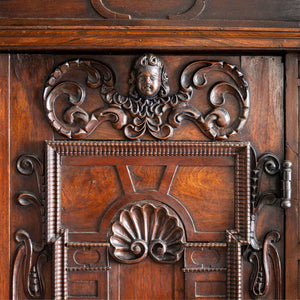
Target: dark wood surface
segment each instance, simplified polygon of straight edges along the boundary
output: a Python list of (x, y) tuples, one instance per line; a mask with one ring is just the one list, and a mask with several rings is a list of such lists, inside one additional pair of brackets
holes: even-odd
[(1, 243), (0, 250), (2, 254), (1, 255), (0, 266), (2, 271), (0, 273), (0, 282), (1, 298), (9, 298), (10, 274), (10, 234), (10, 207), (9, 209), (10, 201), (10, 190), (9, 186), (10, 180), (10, 140), (9, 142), (10, 136), (9, 116), (10, 110), (10, 90), (9, 85), (10, 79), (10, 57), (6, 54), (0, 54), (0, 81), (1, 83), (0, 96), (2, 100), (0, 110), (0, 120), (2, 132), (0, 140), (0, 162), (1, 170), (0, 174), (1, 186), (0, 188), (2, 197), (0, 213)]
[(120, 5), (117, 1), (83, 0), (56, 2), (38, 1), (15, 1), (1, 1), (0, 6), (0, 49), (5, 50), (17, 49), (22, 50), (62, 50), (66, 49), (73, 50), (83, 49), (88, 50), (106, 49), (110, 50), (135, 49), (158, 50), (162, 49), (185, 50), (211, 50), (215, 49), (226, 50), (232, 49), (253, 50), (268, 50), (299, 49), (299, 22), (300, 6), (298, 0), (278, 1), (255, 1), (217, 0), (213, 1), (195, 0), (185, 1), (171, 0), (159, 5), (154, 1), (147, 1), (142, 4), (138, 1), (128, 1)]
[(178, 30), (175, 25), (164, 27), (162, 26), (156, 27), (157, 23), (153, 27), (136, 25), (130, 30), (127, 25), (114, 27), (114, 23), (109, 23), (106, 27), (102, 25), (98, 26), (92, 25), (86, 26), (82, 29), (80, 26), (84, 20), (80, 20), (75, 26), (69, 27), (70, 21), (68, 20), (64, 25), (58, 26), (56, 21), (50, 26), (45, 22), (41, 25), (34, 20), (30, 25), (16, 21), (12, 27), (6, 25), (9, 20), (5, 20), (2, 29), (0, 26), (0, 46), (3, 51), (16, 50), (38, 51), (49, 50), (84, 50), (88, 51), (109, 50), (121, 51), (125, 49), (143, 49), (143, 51), (155, 51), (171, 49), (179, 51), (195, 51), (199, 50), (206, 51), (214, 51), (214, 49), (225, 50), (230, 50), (234, 49), (239, 50), (249, 51), (267, 50), (271, 51), (296, 50), (300, 48), (300, 33), (299, 28), (289, 28), (285, 29), (277, 28), (268, 28), (260, 27), (252, 29), (251, 27), (239, 27), (239, 22), (233, 28), (216, 26), (210, 27), (206, 27), (206, 23), (201, 27), (186, 27)]
[[(299, 2), (296, 0), (287, 0), (283, 3), (278, 0), (267, 0), (262, 3), (258, 0), (241, 3), (236, 0), (228, 0), (224, 1), (218, 0), (214, 1), (176, 0), (169, 0), (159, 6), (153, 1), (141, 4), (138, 0), (128, 2), (120, 4), (119, 1), (112, 0), (96, 1), (86, 1), (80, 0), (72, 1), (68, 0), (63, 2), (52, 2), (35, 0), (31, 2), (30, 1), (12, 0), (1, 3), (0, 17), (12, 17), (24, 18), (37, 17), (41, 18), (45, 17), (50, 18), (79, 18), (92, 19), (101, 18), (101, 13), (98, 14), (93, 8), (93, 3), (99, 2), (99, 8), (102, 1), (102, 7), (118, 14), (124, 14), (131, 15), (131, 19), (160, 19), (165, 18), (170, 15), (182, 14), (192, 8), (200, 11), (204, 8), (203, 12), (197, 17), (203, 19), (218, 19), (239, 20), (249, 20), (298, 21), (299, 11)], [(118, 17), (114, 15), (110, 16), (107, 15), (102, 18)], [(153, 11), (148, 11), (151, 6)]]
[(286, 75), (288, 79), (286, 82), (286, 99), (287, 103), (286, 108), (286, 116), (287, 120), (286, 129), (286, 157), (293, 162), (294, 165), (293, 172), (292, 208), (286, 212), (286, 230), (288, 234), (286, 236), (286, 243), (285, 247), (286, 251), (286, 270), (287, 270), (285, 278), (286, 282), (287, 298), (292, 299), (299, 298), (300, 294), (298, 282), (299, 278), (297, 275), (299, 272), (299, 217), (298, 213), (299, 209), (299, 204), (297, 200), (299, 196), (299, 141), (297, 138), (299, 135), (299, 81), (300, 74), (299, 67), (299, 54), (288, 54), (286, 57)]
[[(99, 192), (107, 202), (120, 196), (124, 204), (129, 202), (122, 195), (123, 188), (128, 193), (137, 192), (137, 196), (131, 197), (132, 201), (138, 201), (140, 194), (146, 194), (152, 199), (161, 199), (154, 194), (154, 190), (168, 191), (174, 169), (171, 158), (161, 159), (147, 159), (143, 162), (121, 156), (110, 161), (89, 157), (64, 157), (63, 162), (61, 187), (62, 191), (62, 226), (70, 229), (69, 242), (107, 242), (105, 230), (100, 238), (90, 236), (90, 240), (86, 240), (85, 234), (73, 233), (79, 231), (95, 231), (99, 223), (96, 215), (101, 215), (107, 205), (98, 197)], [(171, 92), (177, 92), (180, 71), (190, 62), (201, 60), (220, 60), (236, 65), (244, 72), (249, 86), (251, 103), (249, 118), (239, 134), (229, 139), (233, 141), (250, 141), (259, 154), (271, 150), (282, 159), (283, 155), (283, 69), (282, 56), (210, 56), (204, 55), (182, 56), (159, 54), (169, 76)], [(36, 153), (43, 162), (44, 140), (60, 140), (65, 138), (53, 131), (47, 120), (42, 103), (43, 89), (52, 71), (63, 62), (74, 59), (74, 55), (62, 55), (18, 54), (12, 56), (11, 65), (12, 112), (11, 123), (12, 132), (11, 149), (15, 165), (18, 155), (25, 153)], [(217, 225), (218, 230), (223, 231), (223, 238), (215, 236), (211, 241), (224, 242), (224, 230), (233, 228), (231, 200), (233, 196), (232, 163), (225, 159), (201, 159), (191, 160), (188, 167), (180, 167), (169, 194), (182, 200), (194, 220), (196, 230), (209, 226), (206, 230), (211, 231)], [(95, 294), (106, 297), (102, 286), (97, 290), (96, 281), (107, 282), (105, 268), (107, 263), (99, 261), (93, 268), (99, 268), (99, 280), (83, 271), (75, 271), (71, 268), (82, 268), (70, 261), (70, 296)], [(40, 223), (39, 213), (32, 206), (22, 207), (14, 202), (14, 197), (11, 203), (11, 215), (12, 233), (22, 228), (30, 233), (31, 239), (35, 242), (42, 243), (42, 228), (35, 225)], [(281, 265), (284, 265), (283, 255), (284, 243), (283, 211), (276, 206), (266, 207), (257, 214), (257, 236), (261, 241), (270, 229), (279, 231), (282, 239), (275, 245), (281, 259)], [(85, 55), (84, 58), (91, 58), (104, 62), (111, 67), (116, 75), (116, 88), (123, 94), (127, 93), (131, 67), (138, 55)], [(187, 285), (191, 280), (199, 281), (197, 293), (209, 293), (213, 289), (206, 286), (208, 281), (215, 280), (214, 289), (218, 287), (220, 295), (226, 296), (224, 289), (226, 273), (215, 273), (206, 276), (191, 272), (186, 272)], [(186, 119), (174, 132), (173, 140), (210, 140), (190, 121)], [(111, 122), (104, 122), (88, 137), (87, 141), (100, 140), (124, 140), (123, 130), (113, 129)], [(18, 174), (14, 166), (10, 169), (13, 177), (12, 188), (16, 194), (23, 190), (39, 193), (34, 174), (29, 177)], [(243, 298), (250, 298), (250, 285), (249, 281), (252, 266), (246, 253), (243, 260)], [(97, 260), (98, 251), (104, 259), (104, 249), (100, 247), (97, 251), (80, 251), (76, 255), (78, 261), (86, 259), (92, 264)], [(181, 277), (182, 261), (174, 269), (173, 294), (177, 286), (178, 299), (184, 292)], [(85, 109), (98, 108), (99, 94), (91, 88), (87, 97), (92, 101)], [(50, 296), (55, 288), (51, 288), (50, 277), (51, 262), (44, 266), (46, 278), (46, 295)], [(204, 111), (208, 109), (206, 97), (199, 97), (199, 108)], [(276, 283), (270, 283), (268, 297), (275, 298)], [(218, 250), (222, 263), (214, 267), (226, 268), (223, 250)], [(205, 201), (199, 208), (197, 193), (200, 189)], [(111, 269), (112, 276), (110, 281), (113, 286), (118, 285), (112, 278), (118, 278), (118, 273)], [(264, 185), (264, 189), (273, 188), (276, 183), (272, 180)], [(214, 260), (215, 251), (204, 252), (207, 258)], [(157, 267), (154, 262), (147, 258), (150, 270)], [(11, 255), (15, 255), (16, 243), (12, 240)], [(129, 169), (114, 166), (122, 163), (129, 164)], [(84, 286), (78, 285), (80, 278), (87, 278)], [(234, 115), (237, 107), (225, 106)], [(203, 242), (206, 238), (195, 238), (189, 241)], [(83, 74), (76, 70), (75, 75), (78, 81)], [(114, 214), (113, 212), (104, 224), (109, 225)], [(150, 135), (144, 135), (143, 140), (153, 140)], [(271, 268), (271, 282), (275, 281), (274, 274)], [(199, 168), (196, 164), (204, 164), (208, 166)], [(170, 174), (164, 180), (161, 174)], [(217, 188), (212, 188), (218, 178)], [(143, 268), (144, 263), (132, 274)], [(16, 293), (22, 293), (22, 285)], [(65, 100), (61, 99), (60, 105), (64, 105)], [(214, 219), (214, 223), (210, 223), (210, 216)], [(160, 295), (149, 295), (150, 299)], [(22, 130), (25, 122), (27, 131)], [(273, 218), (265, 223), (271, 214)], [(200, 266), (210, 263), (203, 261)], [(222, 202), (222, 211), (218, 211)], [(25, 78), (32, 78), (28, 83)], [(52, 284), (59, 286), (60, 282)], [(115, 214), (119, 210), (114, 208)], [(185, 297), (192, 297), (189, 293)], [(164, 167), (169, 164), (168, 170)], [(213, 202), (208, 199), (213, 197)], [(195, 100), (190, 101), (195, 104)]]
[[(299, 179), (299, 114), (298, 110), (299, 96), (300, 4), (298, 0), (279, 1), (193, 0), (168, 0), (153, 7), (153, 2), (105, 0), (27, 1), (0, 1), (0, 84), (0, 120), (2, 132), (0, 140), (1, 192), (2, 197), (0, 217), (1, 254), (0, 299), (45, 298), (87, 298), (186, 299), (211, 297), (236, 299), (271, 298), (299, 299)], [(163, 214), (169, 221), (168, 226), (149, 227), (145, 232), (152, 233), (158, 228), (176, 227), (176, 245), (167, 256), (163, 238), (147, 239), (147, 234), (133, 244), (131, 253), (118, 238), (130, 218), (136, 218), (140, 229), (147, 224), (146, 216), (156, 220), (156, 214)], [(239, 159), (217, 154), (194, 156), (190, 142), (200, 142), (222, 146), (229, 142), (251, 144), (250, 160), (241, 154)], [(138, 84), (138, 76), (144, 76), (144, 84), (152, 78), (153, 72), (161, 76), (156, 83), (164, 88), (149, 93)], [(162, 154), (164, 146), (152, 146), (159, 145), (173, 145), (182, 154)], [(70, 138), (82, 140), (80, 146), (71, 143), (59, 144)], [(289, 163), (281, 164), (285, 159), (293, 162), (291, 183)], [(139, 66), (147, 60), (152, 62), (144, 69)], [(105, 151), (105, 156), (99, 155), (94, 151)], [(151, 65), (154, 59), (162, 64)], [(109, 141), (116, 142), (110, 149)], [(147, 110), (147, 119), (141, 115)], [(291, 199), (283, 198), (291, 193)], [(137, 153), (146, 149), (143, 155)]]

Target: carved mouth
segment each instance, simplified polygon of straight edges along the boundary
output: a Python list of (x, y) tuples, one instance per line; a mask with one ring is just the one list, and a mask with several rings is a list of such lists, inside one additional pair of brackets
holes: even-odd
[(152, 91), (152, 87), (150, 86), (145, 86), (144, 89), (146, 91)]

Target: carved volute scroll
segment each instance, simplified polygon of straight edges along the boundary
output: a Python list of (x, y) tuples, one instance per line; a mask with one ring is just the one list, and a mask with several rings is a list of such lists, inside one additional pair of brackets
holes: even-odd
[[(290, 196), (291, 192), (290, 188), (291, 182), (291, 163), (288, 161), (284, 161), (282, 166), (278, 157), (272, 153), (267, 152), (258, 157), (252, 148), (253, 160), (252, 173), (251, 228), (251, 234), (249, 260), (253, 265), (253, 268), (250, 280), (250, 295), (254, 298), (262, 297), (267, 295), (271, 286), (271, 276), (274, 274), (275, 295), (277, 300), (282, 297), (282, 270), (280, 256), (276, 244), (281, 238), (280, 232), (271, 229), (265, 233), (263, 240), (259, 240), (256, 235), (256, 225), (258, 217), (265, 205), (279, 205), (283, 208), (290, 208)], [(282, 196), (279, 191), (263, 190), (263, 174), (270, 176), (279, 183), (281, 178), (282, 188)]]
[(165, 263), (173, 263), (177, 261), (181, 258), (184, 248), (184, 243), (185, 239), (183, 226), (180, 220), (170, 208), (165, 205), (151, 201), (141, 201), (140, 203), (136, 203), (122, 209), (117, 215), (112, 222), (108, 236), (111, 245), (110, 252), (113, 258), (122, 263), (137, 263), (143, 261), (149, 254), (156, 262)]
[(45, 286), (42, 271), (42, 266), (48, 259), (50, 253), (45, 241), (45, 202), (44, 198), (45, 194), (44, 187), (44, 177), (43, 164), (35, 154), (24, 154), (19, 157), (17, 161), (17, 170), (23, 175), (30, 175), (35, 174), (36, 178), (38, 194), (30, 191), (23, 191), (17, 195), (17, 203), (22, 206), (34, 205), (39, 210), (41, 218), (42, 240), (40, 244), (33, 242), (28, 232), (23, 229), (19, 229), (15, 234), (15, 238), (18, 243), (13, 266), (13, 274), (12, 297), (14, 299), (19, 299), (18, 288), (21, 277), (23, 282), (24, 293), (28, 299), (40, 299), (44, 297), (45, 291)]
[[(106, 65), (98, 61), (77, 59), (58, 66), (49, 79), (44, 90), (44, 103), (47, 116), (53, 128), (61, 134), (70, 138), (84, 138), (91, 134), (103, 121), (111, 121), (116, 129), (123, 129), (124, 135), (130, 139), (140, 139), (147, 133), (158, 139), (167, 139), (171, 137), (175, 128), (179, 127), (184, 119), (193, 121), (208, 138), (215, 140), (227, 139), (236, 134), (241, 130), (247, 120), (249, 107), (248, 86), (242, 73), (234, 66), (224, 62), (210, 61), (197, 61), (190, 64), (184, 69), (180, 77), (178, 93), (170, 94), (170, 89), (167, 72), (161, 60), (153, 54), (145, 54), (137, 59), (131, 71), (129, 82), (129, 95), (121, 95), (115, 88), (115, 81), (113, 71)], [(87, 96), (87, 89), (97, 89), (103, 104), (94, 110), (88, 111), (85, 106), (92, 100)], [(239, 111), (232, 116), (225, 106), (227, 97), (235, 101)], [(204, 113), (195, 106), (190, 104), (191, 100), (204, 103), (208, 100), (210, 110)], [(209, 87), (207, 99), (199, 99), (194, 97), (194, 92)], [(86, 78), (86, 83), (79, 82), (71, 75), (75, 70), (82, 72)], [(228, 79), (221, 81), (217, 75), (214, 82), (210, 74), (219, 74)], [(67, 98), (67, 102), (63, 109), (55, 103)]]

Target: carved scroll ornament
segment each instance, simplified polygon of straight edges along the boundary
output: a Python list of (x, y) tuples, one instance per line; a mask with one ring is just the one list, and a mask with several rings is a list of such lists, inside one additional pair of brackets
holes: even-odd
[(113, 258), (122, 263), (137, 263), (143, 261), (149, 254), (156, 262), (167, 263), (173, 263), (177, 261), (181, 258), (184, 247), (184, 231), (183, 226), (177, 216), (174, 215), (167, 206), (147, 202), (142, 204), (134, 204), (127, 208), (121, 210), (117, 218), (111, 223), (111, 231), (109, 235), (109, 240), (111, 245), (110, 252)]
[[(276, 299), (282, 298), (282, 268), (279, 253), (275, 244), (280, 241), (281, 236), (279, 231), (271, 230), (265, 234), (262, 242), (256, 237), (256, 225), (258, 216), (265, 205), (274, 205), (279, 202), (281, 207), (286, 209), (290, 207), (291, 203), (291, 163), (288, 161), (284, 161), (282, 166), (278, 157), (272, 153), (265, 153), (258, 157), (253, 149), (253, 155), (252, 177), (251, 210), (251, 238), (249, 260), (253, 265), (253, 268), (250, 280), (250, 293), (253, 298), (263, 297), (268, 294), (271, 284), (271, 275), (274, 274), (275, 285), (275, 293)], [(273, 177), (278, 183), (281, 178), (282, 189), (281, 194), (277, 191), (268, 190), (263, 192), (262, 185), (262, 178), (263, 174)]]
[(19, 299), (19, 289), (20, 279), (22, 277), (24, 293), (28, 299), (42, 299), (45, 294), (45, 285), (41, 266), (47, 262), (49, 255), (49, 249), (45, 242), (45, 215), (44, 184), (43, 186), (44, 176), (43, 165), (36, 155), (32, 154), (26, 154), (20, 156), (17, 161), (17, 170), (23, 175), (27, 175), (27, 176), (35, 174), (36, 178), (38, 194), (30, 191), (24, 191), (18, 194), (17, 199), (17, 203), (22, 206), (34, 205), (39, 211), (41, 218), (42, 240), (41, 244), (38, 244), (32, 241), (29, 233), (23, 229), (19, 229), (15, 234), (15, 238), (18, 243), (13, 265), (12, 292), (12, 299)]
[[(207, 61), (197, 61), (190, 64), (183, 70), (180, 79), (180, 88), (176, 94), (171, 94), (166, 71), (163, 64), (159, 58), (152, 54), (145, 54), (137, 59), (130, 74), (129, 85), (129, 95), (121, 95), (115, 88), (114, 74), (110, 68), (101, 62), (89, 60), (73, 60), (60, 65), (52, 74), (46, 85), (44, 92), (44, 100), (47, 117), (55, 130), (69, 138), (84, 138), (90, 135), (103, 121), (111, 121), (114, 127), (123, 130), (125, 136), (130, 139), (140, 139), (147, 133), (158, 139), (167, 139), (171, 137), (174, 129), (180, 126), (182, 121), (186, 119), (192, 121), (201, 129), (203, 133), (211, 139), (227, 139), (241, 130), (247, 120), (249, 107), (248, 86), (241, 72), (234, 66), (223, 62)], [(208, 112), (203, 113), (194, 105), (190, 105), (191, 100), (202, 101), (204, 99), (193, 99), (195, 90), (208, 88), (209, 78), (208, 74), (215, 72), (227, 77), (228, 81), (222, 81), (218, 78), (217, 82), (211, 82), (208, 94), (208, 103), (211, 108)], [(91, 100), (87, 95), (86, 88), (97, 89), (104, 104), (94, 110), (89, 112), (86, 107)], [(64, 81), (64, 77), (76, 70), (85, 73), (86, 79), (85, 84), (69, 79)], [(234, 99), (238, 107), (238, 112), (232, 117), (225, 107), (226, 98)], [(57, 105), (57, 101), (67, 97), (67, 104), (63, 110)]]

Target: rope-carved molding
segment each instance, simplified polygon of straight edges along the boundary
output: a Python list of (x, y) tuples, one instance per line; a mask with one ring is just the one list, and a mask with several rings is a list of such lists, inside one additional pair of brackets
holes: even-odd
[[(179, 84), (179, 89), (176, 94), (171, 94), (167, 73), (161, 60), (153, 54), (145, 54), (137, 59), (130, 74), (128, 95), (121, 95), (115, 88), (115, 77), (113, 71), (100, 61), (78, 59), (67, 62), (57, 67), (46, 84), (44, 92), (44, 103), (47, 116), (53, 128), (61, 134), (69, 138), (82, 139), (88, 136), (101, 124), (105, 121), (110, 121), (116, 129), (122, 129), (127, 139), (140, 139), (147, 133), (158, 139), (167, 139), (171, 137), (175, 128), (179, 127), (183, 120), (192, 120), (206, 136), (213, 140), (227, 139), (236, 134), (241, 130), (247, 120), (249, 108), (248, 85), (243, 75), (235, 66), (219, 61), (198, 61), (190, 63), (181, 73)], [(102, 104), (97, 106), (95, 110), (88, 109), (94, 97), (88, 97), (87, 89), (96, 89), (99, 93)], [(210, 109), (205, 113), (200, 111), (197, 104), (202, 101), (208, 101)], [(237, 111), (230, 113), (225, 104), (227, 100), (236, 102)], [(208, 89), (207, 96), (195, 97), (195, 90)], [(83, 83), (77, 79), (79, 70), (87, 79)], [(195, 102), (196, 106), (190, 103)], [(221, 77), (225, 79), (220, 81)]]

